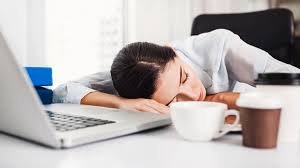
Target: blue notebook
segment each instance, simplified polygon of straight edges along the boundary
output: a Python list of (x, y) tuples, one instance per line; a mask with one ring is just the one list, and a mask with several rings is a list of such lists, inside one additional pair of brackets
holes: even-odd
[(53, 95), (53, 91), (49, 89), (41, 87), (35, 87), (35, 89), (37, 92), (40, 98), (40, 99), (44, 105), (47, 104), (51, 104), (52, 102)]
[(53, 82), (52, 75), (52, 68), (48, 67), (25, 67), (25, 69), (27, 72), (31, 80), (33, 85), (36, 86), (52, 86)]
[(25, 69), (29, 77), (30, 78), (35, 89), (40, 98), (41, 102), (44, 104), (51, 104), (52, 102), (53, 95), (53, 91), (49, 89), (40, 86), (52, 86), (53, 82), (52, 75), (52, 69), (49, 67), (25, 67)]

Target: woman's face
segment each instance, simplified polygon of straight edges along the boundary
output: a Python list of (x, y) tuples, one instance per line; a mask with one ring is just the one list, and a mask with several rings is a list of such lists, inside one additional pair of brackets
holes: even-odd
[(164, 72), (160, 73), (157, 83), (156, 90), (154, 93), (152, 98), (158, 102), (168, 105), (169, 103), (179, 101), (203, 101), (206, 95), (206, 91), (202, 83), (198, 78), (195, 71), (191, 67), (185, 63), (177, 56), (174, 61), (169, 62), (166, 66)]

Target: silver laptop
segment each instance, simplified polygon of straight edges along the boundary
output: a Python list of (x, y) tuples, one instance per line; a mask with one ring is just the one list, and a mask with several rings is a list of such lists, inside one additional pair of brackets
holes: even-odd
[(41, 102), (33, 88), (29, 79), (24, 72), (23, 68), (18, 65), (3, 36), (0, 31), (0, 93), (0, 131), (12, 135), (55, 148), (67, 148), (75, 146), (129, 134), (152, 128), (163, 126), (171, 123), (170, 116), (147, 113), (128, 111), (94, 106), (65, 104), (54, 104), (47, 106), (42, 106)]

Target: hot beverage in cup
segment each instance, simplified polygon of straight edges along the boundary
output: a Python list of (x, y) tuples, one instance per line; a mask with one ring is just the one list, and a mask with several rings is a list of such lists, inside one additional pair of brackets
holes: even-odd
[[(170, 107), (171, 111), (171, 115), (172, 121), (177, 131), (183, 138), (187, 140), (198, 141), (209, 141), (223, 136), (227, 133), (236, 128), (239, 122), (239, 115), (238, 111), (234, 110), (227, 110), (227, 105), (222, 103), (210, 102), (187, 101), (185, 102), (179, 102), (171, 103)], [(225, 118), (230, 115), (235, 115), (236, 119), (233, 124), (225, 124)]]
[(251, 92), (249, 93), (242, 93), (236, 103), (240, 110), (240, 114), (242, 127), (243, 143), (244, 146), (258, 148), (275, 148), (277, 145), (278, 130), (279, 126), (281, 110), (281, 104), (278, 98), (272, 96), (272, 95), (260, 92)]

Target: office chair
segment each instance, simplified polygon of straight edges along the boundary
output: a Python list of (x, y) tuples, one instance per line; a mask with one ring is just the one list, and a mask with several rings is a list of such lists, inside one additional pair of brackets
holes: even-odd
[(192, 28), (191, 35), (196, 35), (216, 29), (221, 28), (227, 29), (239, 35), (241, 39), (250, 44), (266, 51), (276, 59), (292, 65), (294, 64), (294, 59), (292, 55), (294, 44), (294, 25), (293, 14), (290, 10), (281, 8), (277, 8), (275, 9), (270, 9), (262, 11), (253, 12), (245, 13), (223, 14), (203, 14), (196, 17), (193, 22)]

